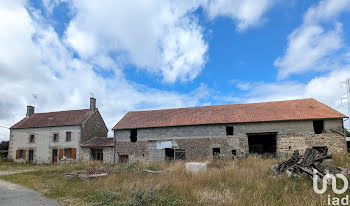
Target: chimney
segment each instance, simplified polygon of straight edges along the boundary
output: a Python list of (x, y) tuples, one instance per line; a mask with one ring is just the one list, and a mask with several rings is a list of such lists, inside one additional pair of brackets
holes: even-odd
[(95, 111), (96, 109), (96, 99), (92, 97), (90, 99), (90, 109), (91, 111)]
[(26, 116), (29, 117), (34, 114), (34, 107), (32, 106), (27, 106), (27, 111)]

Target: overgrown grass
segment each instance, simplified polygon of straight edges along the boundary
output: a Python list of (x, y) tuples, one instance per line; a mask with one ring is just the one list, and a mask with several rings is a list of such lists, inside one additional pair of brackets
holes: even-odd
[[(48, 197), (56, 199), (66, 205), (123, 205), (128, 206), (135, 205), (327, 205), (327, 194), (333, 194), (329, 190), (324, 195), (319, 195), (314, 192), (312, 186), (312, 180), (305, 178), (287, 178), (286, 176), (274, 177), (267, 167), (276, 163), (276, 159), (251, 156), (237, 161), (216, 161), (208, 163), (208, 172), (194, 175), (185, 174), (185, 162), (167, 163), (156, 163), (140, 162), (128, 164), (106, 165), (112, 169), (113, 173), (105, 177), (83, 181), (79, 180), (68, 180), (61, 174), (89, 167), (97, 167), (100, 163), (94, 163), (42, 166), (36, 171), (27, 173), (2, 176), (0, 178), (35, 189)], [(350, 157), (347, 153), (334, 156), (333, 164), (350, 169)], [(166, 172), (158, 174), (143, 173), (143, 169), (162, 170)]]

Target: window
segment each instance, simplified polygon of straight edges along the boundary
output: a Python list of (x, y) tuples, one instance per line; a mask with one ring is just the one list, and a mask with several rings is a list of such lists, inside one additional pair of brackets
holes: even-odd
[(25, 159), (26, 151), (27, 150), (17, 150), (16, 153), (16, 159)]
[(234, 132), (233, 127), (233, 126), (226, 126), (226, 135), (233, 135), (233, 130)]
[(92, 160), (103, 160), (103, 150), (101, 149), (91, 149)]
[(213, 148), (213, 156), (215, 157), (219, 157), (220, 155), (220, 148)]
[(71, 132), (66, 132), (66, 141), (71, 141)]
[(34, 135), (30, 135), (29, 142), (32, 142), (30, 143), (34, 142), (34, 138), (35, 136)]
[(129, 159), (128, 156), (129, 155), (119, 155), (119, 159), (118, 157), (119, 161), (119, 163), (127, 163)]
[(72, 158), (72, 149), (70, 148), (66, 149), (64, 149), (64, 156), (66, 156), (66, 158)]
[(237, 150), (232, 150), (232, 157), (237, 156)]
[(137, 129), (131, 129), (130, 132), (130, 138), (131, 142), (136, 142), (137, 140)]
[(321, 134), (323, 132), (324, 128), (324, 121), (322, 120), (315, 120), (314, 122), (313, 120), (313, 125), (315, 134)]
[(54, 134), (53, 135), (53, 141), (56, 142), (58, 141), (58, 134), (56, 133)]

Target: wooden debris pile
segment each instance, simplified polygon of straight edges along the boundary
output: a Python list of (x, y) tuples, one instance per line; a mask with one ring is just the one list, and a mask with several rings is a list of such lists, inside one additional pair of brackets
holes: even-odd
[(78, 178), (82, 180), (86, 180), (86, 179), (99, 177), (106, 176), (110, 173), (110, 170), (104, 167), (101, 167), (97, 168), (89, 168), (79, 171), (74, 171), (71, 173), (63, 174), (69, 179)]
[(347, 169), (339, 167), (335, 167), (328, 164), (324, 164), (322, 160), (330, 159), (333, 157), (328, 154), (328, 148), (325, 146), (319, 146), (317, 147), (307, 148), (303, 156), (299, 155), (299, 151), (295, 150), (292, 157), (288, 160), (280, 162), (275, 165), (269, 167), (272, 172), (277, 175), (285, 172), (287, 173), (288, 177), (305, 175), (311, 178), (313, 177), (314, 173), (313, 174), (314, 169), (317, 170), (317, 175), (322, 178), (325, 174), (340, 174), (347, 175), (350, 173)]

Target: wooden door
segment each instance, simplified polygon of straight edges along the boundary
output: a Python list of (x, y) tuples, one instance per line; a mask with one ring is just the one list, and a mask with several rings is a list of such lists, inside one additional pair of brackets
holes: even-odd
[(52, 163), (57, 163), (57, 158), (58, 160), (57, 156), (58, 152), (57, 149), (53, 149), (52, 156)]
[(28, 162), (31, 163), (33, 162), (34, 154), (34, 150), (29, 150), (29, 155)]

